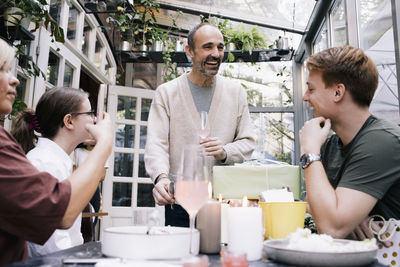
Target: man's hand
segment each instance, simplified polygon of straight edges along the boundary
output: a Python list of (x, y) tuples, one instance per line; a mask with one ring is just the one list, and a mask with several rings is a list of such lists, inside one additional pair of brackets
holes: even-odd
[(169, 192), (168, 190), (169, 184), (172, 182), (165, 176), (161, 177), (160, 177), (157, 183), (152, 190), (154, 199), (155, 199), (156, 204), (161, 205), (173, 204), (174, 200), (172, 196)]
[[(370, 217), (366, 217), (353, 231), (348, 237), (348, 238), (355, 240), (359, 240), (361, 241), (366, 239), (370, 239), (374, 238), (374, 235), (369, 228), (369, 223)], [(377, 223), (373, 221), (371, 224), (371, 228), (376, 232), (379, 232), (381, 228)], [(381, 243), (386, 247), (390, 247), (391, 243), (390, 241), (386, 241)]]
[(206, 153), (206, 156), (213, 156), (216, 160), (225, 161), (227, 156), (227, 155), (223, 147), (223, 145), (221, 141), (218, 137), (209, 137), (204, 139), (200, 140), (200, 144), (204, 149)]
[(320, 154), (320, 149), (327, 137), (331, 128), (331, 124), (330, 119), (326, 119), (322, 117), (317, 117), (306, 122), (302, 128), (299, 132), (301, 149), (301, 154), (308, 153), (313, 153)]

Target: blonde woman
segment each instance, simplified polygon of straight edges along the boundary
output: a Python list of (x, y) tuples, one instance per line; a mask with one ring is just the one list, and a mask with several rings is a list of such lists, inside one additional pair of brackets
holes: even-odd
[[(103, 175), (103, 167), (111, 151), (113, 139), (113, 131), (109, 116), (104, 113), (104, 119), (97, 124), (87, 123), (85, 127), (96, 141), (96, 145), (85, 162), (71, 175), (61, 182), (48, 173), (39, 171), (30, 163), (21, 147), (11, 135), (0, 125), (0, 256), (0, 265), (4, 265), (27, 258), (26, 240), (43, 245), (57, 228), (65, 229), (71, 227), (92, 196), (96, 189), (99, 181)], [(4, 116), (11, 112), (13, 103), (16, 93), (16, 86), (20, 83), (10, 70), (15, 51), (4, 41), (0, 39), (0, 116)]]

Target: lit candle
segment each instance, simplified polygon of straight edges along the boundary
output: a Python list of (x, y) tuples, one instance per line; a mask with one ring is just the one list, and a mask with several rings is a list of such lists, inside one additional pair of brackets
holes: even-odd
[(230, 251), (238, 253), (246, 253), (248, 261), (253, 261), (261, 259), (262, 255), (263, 234), (262, 229), (262, 210), (258, 207), (248, 207), (248, 202), (247, 197), (243, 197), (242, 207), (230, 207), (228, 210), (228, 225), (229, 243), (228, 247)]
[(209, 196), (209, 200), (199, 211), (197, 217), (197, 228), (200, 232), (200, 253), (220, 253), (221, 221), (221, 206), (220, 202), (216, 201), (211, 198), (212, 194), (212, 187), (210, 182), (208, 186)]
[(222, 196), (220, 193), (218, 198), (221, 205), (221, 243), (226, 244), (228, 244), (228, 217), (228, 210), (230, 206), (226, 203), (222, 203)]

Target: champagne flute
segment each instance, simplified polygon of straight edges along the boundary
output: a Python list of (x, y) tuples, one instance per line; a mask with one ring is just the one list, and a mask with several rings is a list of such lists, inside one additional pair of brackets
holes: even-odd
[(200, 114), (201, 123), (198, 132), (200, 138), (203, 139), (207, 138), (210, 134), (210, 127), (209, 123), (208, 114), (206, 111), (201, 111)]
[(190, 145), (185, 147), (183, 155), (184, 155), (183, 162), (183, 174), (177, 177), (176, 192), (175, 197), (183, 208), (188, 212), (190, 221), (190, 254), (194, 254), (192, 247), (194, 224), (195, 217), (198, 211), (208, 200), (208, 175), (204, 174), (204, 165), (205, 163), (204, 156), (200, 151), (200, 145)]

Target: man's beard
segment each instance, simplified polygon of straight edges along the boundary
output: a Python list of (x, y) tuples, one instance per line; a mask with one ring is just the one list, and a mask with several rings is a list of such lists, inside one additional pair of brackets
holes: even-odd
[[(220, 57), (216, 57), (208, 56), (205, 61), (200, 64), (200, 68), (199, 69), (202, 74), (206, 76), (214, 76), (218, 73), (221, 62), (221, 58)], [(210, 70), (212, 71), (206, 69), (206, 63), (210, 61), (213, 61), (217, 62), (217, 63), (213, 69), (214, 70)]]

